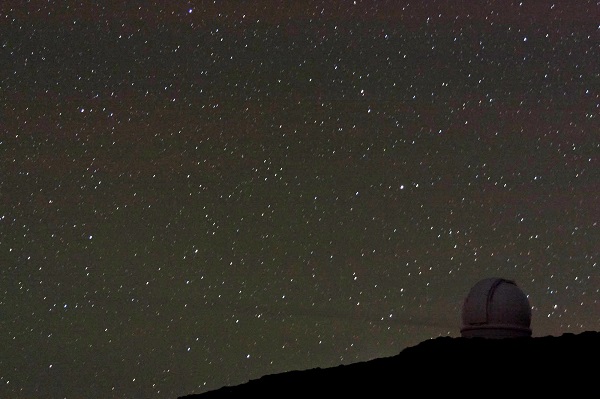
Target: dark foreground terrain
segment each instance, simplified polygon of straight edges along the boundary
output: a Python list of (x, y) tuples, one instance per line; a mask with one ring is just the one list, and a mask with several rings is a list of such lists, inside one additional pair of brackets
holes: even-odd
[(469, 397), (495, 396), (500, 394), (513, 396), (551, 394), (556, 397), (600, 397), (600, 332), (590, 332), (576, 334), (528, 338), (495, 339), (442, 337), (426, 341), (405, 349), (395, 356), (329, 368), (321, 368), (270, 375), (236, 386), (226, 387), (201, 394), (189, 395), (179, 398), (192, 399), (240, 398), (253, 397), (265, 398), (302, 397), (332, 395), (336, 397), (395, 398), (419, 395), (460, 394)]

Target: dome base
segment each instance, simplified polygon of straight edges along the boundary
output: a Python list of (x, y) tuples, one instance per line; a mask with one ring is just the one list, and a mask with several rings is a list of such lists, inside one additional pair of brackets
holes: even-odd
[(481, 326), (466, 326), (461, 329), (461, 336), (465, 338), (473, 338), (477, 337), (484, 338), (493, 338), (500, 339), (505, 338), (526, 337), (530, 337), (532, 334), (532, 329), (519, 326), (503, 325), (483, 325)]

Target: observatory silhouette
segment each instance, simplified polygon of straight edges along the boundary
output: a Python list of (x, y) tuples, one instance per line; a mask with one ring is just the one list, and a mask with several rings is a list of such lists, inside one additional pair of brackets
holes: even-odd
[(514, 281), (501, 278), (486, 278), (476, 283), (470, 290), (464, 301), (462, 311), (462, 326), (460, 330), (462, 337), (471, 338), (475, 337), (490, 338), (530, 337), (532, 335), (531, 324), (531, 308), (527, 297)]
[[(486, 278), (476, 283), (465, 298), (462, 310), (462, 336), (468, 339), (445, 336), (425, 340), (418, 344), (404, 349), (398, 355), (331, 367), (289, 371), (260, 377), (239, 385), (227, 386), (201, 394), (182, 396), (177, 399), (233, 399), (250, 397), (279, 398), (283, 396), (302, 397), (313, 397), (317, 396), (347, 398), (359, 397), (372, 398), (386, 397), (400, 388), (434, 396), (446, 396), (465, 395), (465, 385), (456, 381), (476, 382), (487, 392), (487, 387), (497, 388), (502, 392), (512, 392), (516, 389), (526, 397), (553, 397), (558, 392), (569, 392), (571, 397), (588, 397), (590, 392), (598, 392), (598, 385), (588, 366), (596, 364), (600, 354), (600, 331), (589, 331), (579, 334), (566, 333), (561, 336), (531, 337), (531, 308), (527, 297), (514, 281), (501, 278)], [(432, 383), (423, 385), (423, 372)], [(510, 338), (529, 337), (524, 339), (484, 339), (489, 338)]]

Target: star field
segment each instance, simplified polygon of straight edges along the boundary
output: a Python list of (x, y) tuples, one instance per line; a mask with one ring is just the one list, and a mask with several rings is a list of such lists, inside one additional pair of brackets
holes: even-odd
[(502, 1), (452, 2), (340, 1), (213, 1), (85, 2), (73, 1), (2, 1), (0, 12), (0, 396), (15, 398), (170, 398), (210, 390), (285, 371), (334, 366), (394, 355), (406, 347), (437, 336), (459, 336), (461, 304), (470, 287), (483, 277), (511, 278), (530, 296), (533, 336), (600, 330), (599, 204), (600, 200), (600, 49), (599, 2)]

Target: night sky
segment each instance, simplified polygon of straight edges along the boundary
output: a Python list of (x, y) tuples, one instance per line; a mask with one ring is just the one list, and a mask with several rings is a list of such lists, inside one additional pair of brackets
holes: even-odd
[(0, 14), (0, 398), (170, 398), (210, 390), (285, 371), (334, 366), (396, 355), (404, 348), (437, 336), (460, 336), (460, 308), (469, 288), (485, 276), (512, 279), (530, 298), (534, 337), (600, 329), (600, 4), (596, 1), (161, 1), (44, 1), (2, 0)]

